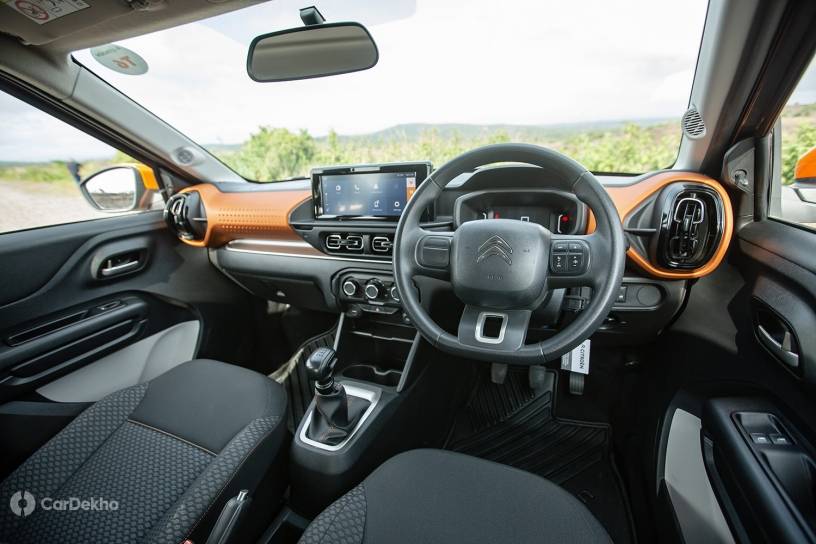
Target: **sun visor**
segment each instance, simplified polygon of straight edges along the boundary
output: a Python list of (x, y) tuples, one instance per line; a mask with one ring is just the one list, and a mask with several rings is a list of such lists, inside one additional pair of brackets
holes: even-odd
[(44, 45), (67, 35), (79, 33), (101, 22), (128, 14), (134, 11), (126, 2), (115, 2), (100, 0), (57, 0), (49, 1), (27, 0), (0, 0), (0, 31), (20, 39), (23, 43), (33, 45)]
[(259, 3), (264, 0), (130, 0), (0, 0), (0, 32), (17, 38), (27, 45), (45, 46), (55, 52), (68, 52), (95, 46), (184, 24)]

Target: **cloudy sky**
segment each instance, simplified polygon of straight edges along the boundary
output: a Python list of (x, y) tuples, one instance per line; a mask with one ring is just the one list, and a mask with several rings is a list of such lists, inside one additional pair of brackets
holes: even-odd
[[(76, 58), (103, 78), (199, 143), (240, 143), (261, 124), (309, 131), (320, 136), (332, 128), (342, 134), (366, 133), (401, 123), (547, 124), (589, 121), (679, 117), (687, 103), (706, 10), (706, 0), (654, 1), (472, 0), (464, 3), (445, 0), (319, 0), (315, 2), (329, 21), (355, 20), (367, 25), (380, 49), (380, 63), (369, 71), (316, 80), (262, 84), (251, 81), (245, 71), (247, 45), (254, 35), (301, 25), (297, 10), (311, 1), (277, 0), (203, 22), (119, 42), (144, 57), (150, 68), (143, 76), (120, 75), (97, 63), (87, 51), (76, 52)], [(0, 94), (0, 161), (98, 157), (103, 148), (50, 121), (16, 101)]]

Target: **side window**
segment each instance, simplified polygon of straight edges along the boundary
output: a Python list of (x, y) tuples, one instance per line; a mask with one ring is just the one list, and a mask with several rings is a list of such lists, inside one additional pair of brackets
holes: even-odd
[(810, 65), (784, 109), (781, 119), (781, 169), (778, 185), (772, 188), (770, 216), (816, 229), (816, 59)]
[(130, 157), (81, 131), (0, 90), (0, 233), (101, 218), (161, 208), (163, 203), (153, 171)]

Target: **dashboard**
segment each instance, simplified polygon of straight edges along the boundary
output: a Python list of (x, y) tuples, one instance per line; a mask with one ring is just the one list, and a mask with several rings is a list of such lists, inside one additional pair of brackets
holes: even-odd
[[(313, 309), (344, 312), (348, 316), (368, 314), (396, 320), (405, 319), (392, 279), (391, 258), (399, 215), (432, 170), (427, 162), (316, 168), (310, 180), (271, 184), (205, 183), (186, 188), (169, 199), (165, 213), (170, 226), (184, 243), (207, 248), (212, 264), (249, 291), (261, 297)], [(696, 172), (664, 171), (631, 178), (600, 178), (620, 214), (629, 244), (627, 268), (620, 294), (602, 333), (627, 342), (655, 335), (681, 308), (689, 280), (713, 273), (726, 253), (733, 230), (733, 215), (728, 194), (720, 183)], [(504, 165), (480, 169), (451, 182), (423, 215), (422, 226), (429, 230), (450, 231), (469, 221), (508, 219), (533, 222), (561, 234), (585, 234), (594, 231), (594, 218), (587, 206), (572, 194), (552, 190), (541, 169), (529, 166)], [(540, 315), (545, 325), (560, 320), (565, 312), (580, 311), (583, 292), (555, 292)], [(443, 311), (455, 312), (456, 300), (444, 297), (445, 287), (418, 277), (416, 282), (421, 291), (429, 293), (426, 304), (441, 304)]]

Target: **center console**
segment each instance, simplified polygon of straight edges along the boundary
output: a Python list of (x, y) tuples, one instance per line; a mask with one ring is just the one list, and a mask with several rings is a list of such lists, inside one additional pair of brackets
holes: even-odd
[[(328, 255), (367, 261), (389, 261), (391, 257), (396, 226), (402, 212), (417, 188), (426, 180), (432, 168), (429, 162), (417, 162), (318, 168), (311, 171), (312, 199), (294, 210), (289, 219), (292, 226), (313, 247)], [(432, 217), (433, 210), (428, 210), (427, 217)]]
[[(414, 328), (401, 323), (392, 316), (366, 313), (355, 319), (348, 318), (347, 313), (341, 315), (333, 349), (321, 348), (309, 356), (306, 367), (314, 387), (314, 397), (295, 433), (292, 451), (292, 481), (291, 502), (293, 509), (302, 515), (313, 516), (352, 487), (383, 461), (400, 450), (416, 446), (413, 433), (407, 433), (403, 419), (410, 410), (404, 410), (406, 402), (410, 397), (410, 386), (416, 379), (423, 365), (416, 363), (416, 355), (421, 342)], [(383, 301), (380, 307), (397, 309), (392, 302)], [(360, 301), (359, 307), (368, 304)]]

